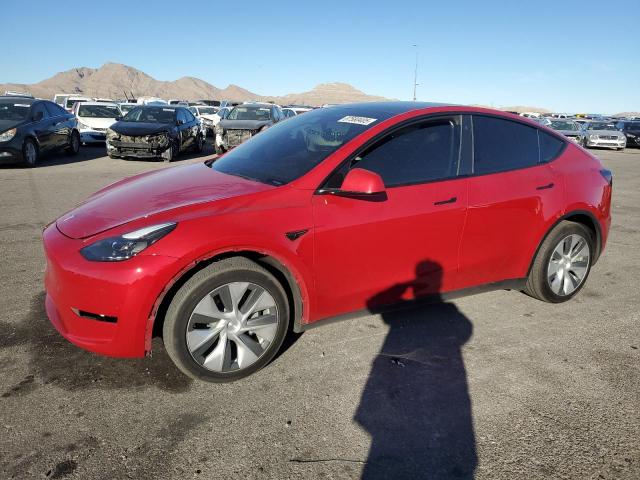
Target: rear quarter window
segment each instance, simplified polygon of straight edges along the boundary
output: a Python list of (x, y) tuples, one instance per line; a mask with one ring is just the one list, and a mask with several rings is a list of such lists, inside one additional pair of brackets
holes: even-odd
[(540, 161), (544, 163), (549, 162), (556, 158), (562, 151), (565, 145), (563, 141), (547, 133), (540, 130), (538, 132), (539, 136), (540, 156)]

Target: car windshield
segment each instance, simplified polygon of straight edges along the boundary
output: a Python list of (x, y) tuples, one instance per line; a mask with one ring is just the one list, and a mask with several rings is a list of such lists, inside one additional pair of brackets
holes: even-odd
[(215, 114), (217, 110), (215, 108), (211, 107), (197, 107), (197, 111), (198, 111), (200, 115), (211, 115)]
[(124, 115), (125, 114), (137, 106), (138, 105), (128, 105), (122, 104), (121, 103), (120, 108)]
[(558, 130), (578, 130), (578, 126), (573, 122), (567, 121), (552, 121), (550, 125), (553, 129)]
[(115, 118), (120, 116), (120, 111), (117, 106), (113, 105), (89, 105), (83, 104), (79, 106), (77, 116), (81, 117), (96, 118)]
[(278, 123), (227, 153), (210, 165), (217, 171), (277, 186), (289, 183), (305, 174), (347, 142), (392, 114), (378, 112), (368, 114), (360, 112), (355, 116), (350, 115), (353, 111), (346, 108), (321, 109)]
[(640, 122), (631, 122), (629, 123), (625, 123), (624, 125), (624, 129), (627, 130), (640, 130)]
[(591, 124), (587, 124), (587, 130), (618, 130), (615, 125), (616, 124), (610, 123), (589, 123)]
[(227, 117), (228, 120), (250, 120), (267, 121), (271, 119), (271, 110), (269, 107), (255, 106), (238, 106), (233, 108)]
[(136, 122), (153, 123), (170, 124), (175, 122), (175, 108), (164, 108), (159, 106), (148, 107), (136, 108), (127, 113), (123, 120), (127, 122)]
[(30, 104), (12, 103), (6, 103), (2, 102), (0, 105), (0, 120), (6, 120), (21, 121), (27, 119), (30, 109)]

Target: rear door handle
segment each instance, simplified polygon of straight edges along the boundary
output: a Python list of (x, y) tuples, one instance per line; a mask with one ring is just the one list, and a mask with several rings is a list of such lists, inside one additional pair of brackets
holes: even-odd
[(550, 189), (554, 187), (554, 183), (552, 181), (551, 183), (541, 186), (539, 186), (535, 189), (538, 190), (543, 190)]
[(434, 205), (438, 206), (440, 205), (451, 204), (456, 202), (457, 201), (457, 197), (452, 197), (446, 200), (438, 201), (434, 202)]

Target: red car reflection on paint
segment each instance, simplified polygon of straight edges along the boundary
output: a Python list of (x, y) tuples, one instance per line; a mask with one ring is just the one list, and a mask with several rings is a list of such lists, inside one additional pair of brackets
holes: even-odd
[(140, 357), (150, 352), (152, 335), (161, 334), (169, 356), (185, 374), (208, 381), (229, 381), (249, 375), (267, 364), (277, 352), (289, 330), (300, 332), (326, 319), (382, 309), (400, 303), (438, 299), (492, 289), (518, 289), (547, 302), (564, 302), (578, 293), (605, 246), (609, 229), (612, 176), (593, 155), (548, 128), (506, 113), (477, 108), (431, 104), (395, 102), (346, 105), (319, 109), (277, 124), (214, 161), (158, 170), (126, 179), (102, 189), (45, 229), (47, 311), (52, 324), (71, 342), (90, 351), (117, 357)]

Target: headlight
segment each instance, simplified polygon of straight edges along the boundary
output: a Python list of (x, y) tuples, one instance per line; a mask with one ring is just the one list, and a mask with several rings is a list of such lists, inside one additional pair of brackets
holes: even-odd
[(203, 119), (203, 123), (206, 125), (212, 125), (213, 123), (213, 121), (209, 119)]
[(589, 137), (590, 140), (598, 140), (598, 135), (590, 134)]
[(77, 125), (80, 130), (88, 130), (92, 128), (85, 124), (80, 121), (78, 121)]
[(114, 138), (119, 136), (119, 134), (110, 128), (107, 128), (106, 133), (106, 138), (109, 139)]
[(636, 135), (629, 133), (628, 133), (625, 135), (629, 138), (636, 138)]
[(148, 135), (144, 138), (149, 144), (150, 146), (154, 148), (167, 146), (169, 143), (168, 135), (165, 133), (160, 133), (162, 134)]
[(15, 136), (17, 132), (17, 128), (14, 128), (1, 133), (0, 134), (0, 142), (5, 142), (10, 140)]
[(116, 237), (112, 237), (101, 240), (81, 249), (80, 252), (83, 257), (90, 261), (100, 261), (104, 262), (113, 261), (121, 261), (129, 259), (136, 255), (171, 232), (176, 227), (176, 223), (170, 222), (147, 227)]

